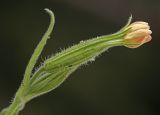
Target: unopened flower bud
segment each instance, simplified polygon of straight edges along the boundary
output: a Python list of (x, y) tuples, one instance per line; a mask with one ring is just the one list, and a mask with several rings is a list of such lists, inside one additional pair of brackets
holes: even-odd
[(129, 48), (136, 48), (140, 46), (145, 43), (150, 41), (152, 37), (151, 36), (152, 31), (151, 31), (149, 26), (148, 23), (144, 22), (135, 22), (131, 24), (127, 27), (129, 28), (128, 32), (125, 37), (124, 40), (125, 38), (125, 46)]

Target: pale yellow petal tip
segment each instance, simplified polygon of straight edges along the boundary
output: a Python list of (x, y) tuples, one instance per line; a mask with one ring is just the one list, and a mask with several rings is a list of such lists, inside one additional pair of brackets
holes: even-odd
[(150, 27), (147, 22), (140, 21), (136, 21), (138, 22), (135, 22), (129, 25), (128, 28), (130, 28), (128, 31), (128, 32), (124, 38), (125, 40), (125, 46), (129, 48), (136, 48), (144, 44), (145, 43), (149, 42), (150, 40), (151, 42), (152, 36), (151, 38), (152, 30), (151, 32)]

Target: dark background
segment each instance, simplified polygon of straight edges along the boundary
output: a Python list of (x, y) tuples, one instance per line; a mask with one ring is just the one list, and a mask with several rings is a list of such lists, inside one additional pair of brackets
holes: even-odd
[(28, 103), (25, 108), (19, 115), (160, 115), (160, 60), (160, 28), (160, 0), (81, 0), (13, 0), (6, 0), (0, 2), (0, 109), (8, 106), (22, 79), (25, 67), (33, 51), (46, 29), (49, 23), (49, 16), (44, 12), (43, 8), (49, 8), (54, 11), (56, 18), (56, 25), (52, 37), (45, 48), (40, 60), (41, 61), (47, 56), (57, 52), (62, 48), (62, 49), (86, 39), (115, 32), (121, 28), (126, 22), (132, 12), (133, 17), (133, 21), (147, 21), (150, 25), (153, 32), (152, 37), (153, 37), (152, 41), (136, 49), (130, 49), (123, 47), (118, 47), (110, 49), (94, 62), (85, 67), (84, 65), (70, 76), (65, 83), (55, 90), (47, 94), (37, 98)]

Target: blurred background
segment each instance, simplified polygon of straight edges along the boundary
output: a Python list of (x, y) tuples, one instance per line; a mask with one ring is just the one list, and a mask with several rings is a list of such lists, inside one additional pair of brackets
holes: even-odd
[(46, 57), (72, 45), (77, 43), (81, 40), (85, 40), (97, 36), (113, 33), (119, 30), (127, 21), (131, 13), (133, 16), (133, 21), (147, 21), (150, 25), (153, 32), (152, 37), (153, 37), (152, 41), (137, 49), (130, 49), (123, 47), (117, 47), (110, 49), (92, 63), (87, 66), (83, 66), (75, 72), (59, 87), (55, 90), (47, 94), (37, 98), (28, 103), (25, 108), (19, 115), (160, 115), (160, 36), (159, 30), (160, 26), (160, 0), (76, 0), (5, 0), (0, 3), (0, 65), (0, 109), (8, 106), (22, 79), (25, 68), (30, 57), (33, 51), (49, 24), (49, 18), (43, 9), (48, 8), (54, 11), (56, 18), (56, 22), (53, 34), (52, 35), (40, 58), (39, 63)]

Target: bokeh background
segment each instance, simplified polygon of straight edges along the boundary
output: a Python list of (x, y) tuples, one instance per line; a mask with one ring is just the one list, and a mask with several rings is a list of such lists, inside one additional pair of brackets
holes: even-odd
[(40, 62), (47, 56), (55, 53), (82, 40), (83, 40), (101, 35), (109, 34), (117, 31), (125, 24), (131, 13), (133, 16), (133, 21), (141, 20), (149, 22), (152, 32), (153, 40), (150, 42), (137, 49), (130, 49), (123, 47), (118, 47), (110, 49), (101, 56), (94, 62), (88, 65), (82, 67), (72, 74), (66, 82), (55, 90), (47, 94), (37, 98), (28, 103), (25, 108), (19, 115), (160, 115), (160, 36), (160, 0), (79, 0), (6, 0), (0, 2), (0, 109), (8, 106), (22, 79), (26, 65), (33, 51), (46, 29), (49, 23), (49, 16), (44, 12), (43, 8), (49, 8), (54, 11), (56, 18), (56, 23), (54, 31), (39, 61)]

